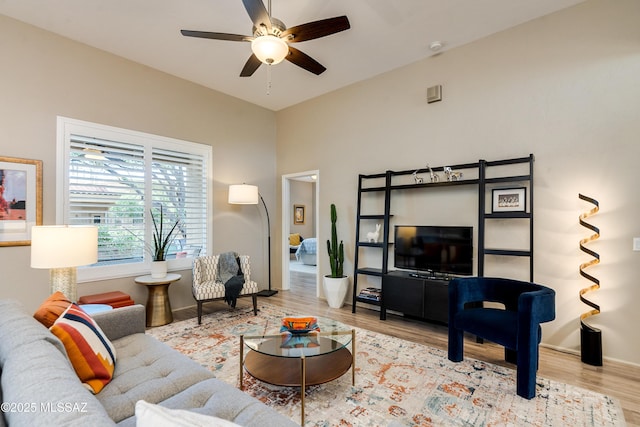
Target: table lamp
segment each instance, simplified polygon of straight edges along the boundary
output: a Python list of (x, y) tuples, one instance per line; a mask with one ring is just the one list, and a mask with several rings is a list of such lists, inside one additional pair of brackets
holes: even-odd
[(77, 290), (76, 267), (95, 263), (98, 259), (98, 229), (94, 226), (73, 226), (62, 225), (58, 226), (32, 226), (31, 245), (31, 268), (50, 268), (50, 276), (51, 294), (60, 291), (71, 301), (77, 301)]
[(263, 198), (259, 193), (257, 186), (244, 184), (229, 185), (228, 204), (252, 204), (256, 205), (261, 201), (264, 207), (267, 216), (268, 240), (268, 267), (269, 275), (268, 290), (263, 290), (257, 293), (260, 296), (265, 296), (267, 297), (275, 295), (277, 291), (271, 289), (271, 246), (270, 223), (268, 210)]

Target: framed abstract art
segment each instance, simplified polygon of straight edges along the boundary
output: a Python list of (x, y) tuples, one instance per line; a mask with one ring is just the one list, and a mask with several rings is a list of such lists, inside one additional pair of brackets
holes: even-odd
[(18, 246), (31, 245), (31, 226), (42, 225), (42, 160), (31, 160), (0, 156), (0, 246)]

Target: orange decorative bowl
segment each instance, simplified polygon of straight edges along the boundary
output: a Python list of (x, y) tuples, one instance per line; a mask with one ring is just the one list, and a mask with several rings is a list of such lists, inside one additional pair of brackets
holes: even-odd
[(310, 316), (305, 316), (303, 317), (284, 317), (282, 320), (282, 325), (280, 331), (282, 332), (299, 333), (299, 334), (312, 332), (313, 331), (321, 331), (317, 323), (317, 318)]

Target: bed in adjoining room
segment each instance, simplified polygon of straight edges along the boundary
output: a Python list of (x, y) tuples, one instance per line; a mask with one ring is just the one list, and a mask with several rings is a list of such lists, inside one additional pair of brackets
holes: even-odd
[(297, 260), (302, 262), (307, 265), (316, 265), (317, 239), (315, 238), (306, 238), (301, 241), (295, 255)]

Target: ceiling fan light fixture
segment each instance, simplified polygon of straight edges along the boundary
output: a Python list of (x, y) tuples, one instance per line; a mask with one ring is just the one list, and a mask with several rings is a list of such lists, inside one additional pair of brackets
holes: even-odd
[(255, 38), (251, 44), (251, 48), (256, 57), (263, 63), (270, 65), (274, 65), (280, 63), (287, 55), (289, 51), (289, 48), (286, 42), (278, 37), (271, 35), (263, 35)]

